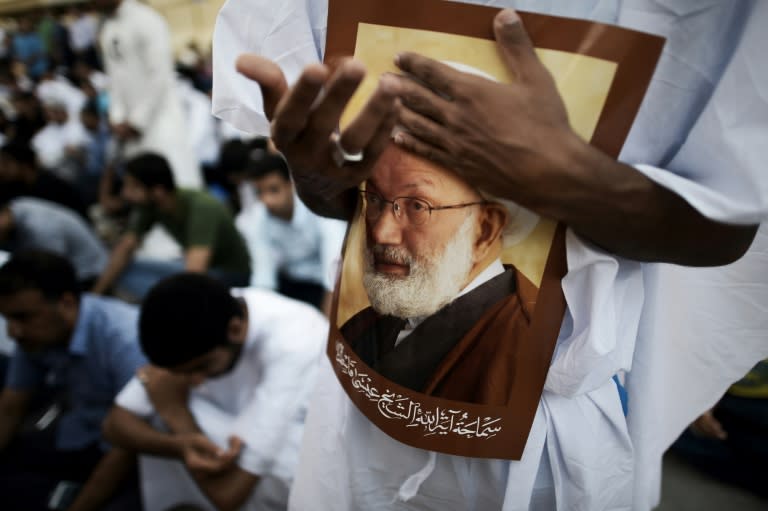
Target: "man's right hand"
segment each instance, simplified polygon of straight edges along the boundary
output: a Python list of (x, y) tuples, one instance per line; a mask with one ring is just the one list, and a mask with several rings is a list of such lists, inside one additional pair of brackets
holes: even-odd
[(140, 133), (138, 130), (128, 123), (124, 123), (119, 123), (111, 125), (111, 130), (113, 134), (118, 141), (123, 142), (140, 137)]
[(305, 202), (319, 214), (348, 219), (355, 203), (349, 200), (348, 190), (355, 188), (368, 177), (377, 158), (389, 142), (398, 113), (397, 82), (391, 75), (382, 77), (377, 88), (363, 109), (339, 135), (339, 143), (347, 153), (364, 152), (363, 161), (338, 166), (333, 160), (334, 146), (333, 137), (344, 109), (365, 75), (365, 69), (359, 62), (349, 59), (342, 61), (334, 71), (322, 64), (309, 65), (303, 72), (294, 86), (289, 88), (282, 72), (274, 62), (256, 55), (241, 55), (237, 63), (238, 71), (259, 84), (264, 100), (264, 112), (272, 123), (272, 140), (287, 160), (300, 195)]
[(228, 449), (224, 450), (220, 448), (202, 433), (188, 433), (175, 436), (180, 445), (184, 462), (188, 469), (193, 473), (210, 475), (218, 473), (230, 467), (236, 460), (242, 448), (242, 440), (235, 436), (230, 437)]
[(726, 440), (728, 435), (722, 425), (714, 415), (714, 409), (710, 409), (696, 419), (690, 426), (691, 431), (696, 435), (708, 438), (722, 440)]

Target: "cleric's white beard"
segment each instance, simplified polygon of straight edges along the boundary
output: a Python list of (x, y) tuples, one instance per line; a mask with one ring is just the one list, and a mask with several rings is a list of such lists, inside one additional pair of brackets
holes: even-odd
[[(431, 315), (452, 301), (461, 291), (472, 268), (475, 214), (470, 214), (459, 228), (454, 236), (438, 254), (431, 254), (416, 258), (401, 248), (381, 246), (366, 249), (363, 284), (373, 308), (379, 313), (405, 319)], [(374, 265), (374, 251), (388, 258), (409, 264), (409, 275), (402, 277), (376, 272)]]

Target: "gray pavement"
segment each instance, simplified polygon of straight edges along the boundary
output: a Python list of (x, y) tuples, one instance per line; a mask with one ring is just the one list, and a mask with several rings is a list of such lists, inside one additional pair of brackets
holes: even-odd
[(667, 454), (664, 459), (661, 504), (656, 511), (768, 511), (768, 500), (758, 498), (753, 494), (739, 488), (719, 482), (699, 472), (673, 454)]

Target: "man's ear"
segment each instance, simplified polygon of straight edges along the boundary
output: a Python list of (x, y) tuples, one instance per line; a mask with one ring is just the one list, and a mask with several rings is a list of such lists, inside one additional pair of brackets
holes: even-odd
[(77, 322), (79, 311), (79, 299), (72, 292), (65, 292), (57, 299), (56, 305), (60, 313), (68, 323), (71, 323), (73, 327)]
[(501, 237), (508, 220), (508, 211), (503, 205), (492, 202), (482, 207), (479, 218), (479, 231), (475, 243), (475, 262), (481, 261), (486, 258), (489, 252), (493, 247), (500, 246)]
[(148, 194), (150, 198), (154, 201), (159, 201), (165, 198), (167, 194), (166, 190), (161, 186), (154, 186), (148, 189)]
[(227, 328), (227, 337), (230, 342), (240, 344), (244, 344), (247, 333), (247, 321), (243, 317), (237, 316), (233, 316), (229, 321)]

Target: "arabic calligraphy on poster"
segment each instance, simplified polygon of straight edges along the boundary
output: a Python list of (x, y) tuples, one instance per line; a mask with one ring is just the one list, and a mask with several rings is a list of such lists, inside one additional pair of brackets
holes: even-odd
[(384, 419), (405, 421), (406, 427), (423, 428), (423, 436), (442, 435), (457, 435), (470, 439), (488, 439), (497, 435), (502, 429), (502, 419), (498, 417), (487, 417), (473, 416), (458, 407), (444, 408), (446, 407), (425, 408), (417, 401), (406, 395), (386, 389), (382, 392), (374, 386), (373, 380), (369, 374), (358, 370), (358, 363), (349, 356), (342, 342), (337, 341), (335, 345), (336, 351), (335, 361), (342, 375), (349, 377), (351, 386), (370, 401), (376, 403), (378, 412)]

